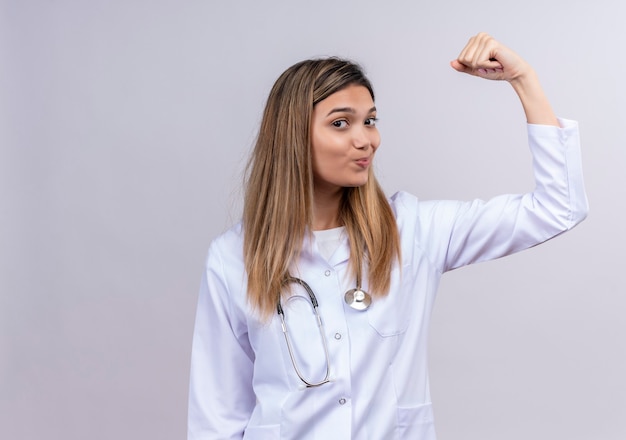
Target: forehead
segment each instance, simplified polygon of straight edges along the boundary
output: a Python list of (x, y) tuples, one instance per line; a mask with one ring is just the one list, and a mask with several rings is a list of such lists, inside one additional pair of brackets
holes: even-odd
[(317, 113), (323, 113), (338, 108), (349, 108), (355, 111), (364, 111), (369, 112), (374, 105), (372, 97), (369, 91), (365, 86), (359, 85), (350, 85), (332, 94), (315, 105), (314, 110)]

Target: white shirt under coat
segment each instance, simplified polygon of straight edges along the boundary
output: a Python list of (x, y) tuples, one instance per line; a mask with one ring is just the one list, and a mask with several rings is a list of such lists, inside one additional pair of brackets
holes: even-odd
[[(301, 256), (291, 274), (305, 280), (316, 294), (328, 344), (332, 381), (317, 388), (305, 388), (294, 371), (277, 315), (268, 323), (262, 323), (250, 310), (246, 297), (246, 281), (242, 251), (242, 228), (239, 224), (214, 240), (210, 247), (199, 296), (193, 343), (189, 403), (188, 440), (231, 439), (263, 440), (284, 439), (313, 440), (346, 439), (399, 440), (435, 440), (433, 412), (429, 390), (427, 363), (427, 342), (432, 309), (441, 275), (446, 271), (473, 263), (498, 258), (536, 245), (570, 229), (585, 218), (588, 209), (581, 171), (578, 128), (575, 121), (560, 120), (562, 128), (537, 125), (527, 126), (536, 186), (533, 192), (522, 195), (502, 195), (487, 201), (421, 201), (407, 193), (399, 192), (390, 199), (401, 237), (402, 267), (393, 268), (391, 289), (387, 297), (375, 300), (367, 311), (355, 311), (344, 302), (344, 292), (355, 287), (355, 280), (347, 275), (349, 247), (346, 237), (327, 260), (321, 255), (314, 237), (306, 238)], [(289, 330), (299, 362), (305, 375), (314, 379), (323, 377), (326, 365), (319, 334), (308, 304), (297, 300), (283, 303)]]

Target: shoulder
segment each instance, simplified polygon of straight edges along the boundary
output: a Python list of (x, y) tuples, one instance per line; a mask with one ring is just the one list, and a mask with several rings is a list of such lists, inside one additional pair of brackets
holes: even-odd
[(398, 227), (401, 234), (406, 230), (415, 231), (421, 220), (424, 202), (422, 202), (414, 195), (404, 191), (399, 191), (389, 198), (389, 202), (392, 210), (395, 216)]
[(392, 209), (397, 218), (401, 217), (404, 214), (408, 211), (413, 211), (417, 212), (419, 203), (419, 201), (417, 197), (405, 191), (398, 191), (389, 198), (389, 202)]
[(243, 226), (241, 221), (237, 223), (221, 233), (213, 239), (211, 243), (211, 247), (228, 247), (239, 244), (243, 244)]
[(222, 264), (228, 267), (236, 267), (238, 264), (243, 266), (243, 230), (241, 222), (239, 222), (213, 239), (210, 243), (207, 258), (207, 264), (215, 264), (218, 260)]
[(448, 200), (422, 200), (414, 195), (404, 191), (399, 191), (389, 198), (389, 202), (398, 222), (404, 221), (408, 218), (420, 218), (423, 220), (431, 218), (433, 216), (448, 216), (457, 211), (462, 204), (460, 201)]

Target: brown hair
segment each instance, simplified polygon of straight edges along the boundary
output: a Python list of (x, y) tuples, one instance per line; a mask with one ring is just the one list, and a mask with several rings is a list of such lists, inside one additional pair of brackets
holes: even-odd
[[(299, 256), (305, 234), (311, 230), (313, 215), (312, 211), (314, 187), (311, 148), (311, 123), (314, 106), (334, 93), (350, 85), (361, 85), (367, 88), (374, 100), (374, 93), (371, 84), (357, 64), (337, 58), (325, 58), (299, 62), (288, 69), (278, 78), (268, 97), (255, 147), (247, 167), (243, 215), (245, 268), (248, 276), (248, 299), (262, 317), (268, 318), (274, 311), (290, 266)], [(394, 261), (400, 259), (399, 239), (395, 218), (386, 197), (375, 178), (370, 167), (368, 182), (361, 187), (345, 188), (339, 216), (347, 232), (351, 248), (350, 271), (360, 281), (366, 263), (370, 293), (375, 296), (386, 295), (389, 289), (391, 269)]]

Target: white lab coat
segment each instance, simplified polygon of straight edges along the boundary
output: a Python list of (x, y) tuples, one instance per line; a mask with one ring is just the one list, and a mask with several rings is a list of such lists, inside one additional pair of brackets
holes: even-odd
[[(427, 364), (427, 340), (432, 308), (441, 275), (446, 271), (476, 262), (497, 258), (538, 244), (568, 230), (584, 219), (588, 210), (581, 171), (578, 129), (575, 121), (559, 120), (563, 128), (535, 125), (528, 126), (536, 186), (534, 192), (523, 195), (503, 195), (484, 202), (422, 201), (404, 192), (396, 193), (389, 201), (396, 216), (401, 239), (402, 267), (393, 268), (391, 289), (387, 297), (375, 300), (367, 311), (357, 311), (346, 305), (343, 296), (346, 291), (355, 287), (355, 280), (346, 275), (350, 247), (345, 239), (328, 261), (320, 255), (314, 238), (306, 238), (301, 257), (293, 267), (292, 274), (306, 281), (316, 294), (328, 344), (332, 381), (317, 388), (304, 388), (293, 368), (277, 315), (270, 323), (262, 323), (251, 313), (246, 298), (246, 281), (242, 252), (242, 228), (238, 225), (214, 240), (210, 247), (199, 297), (193, 343), (189, 405), (188, 440), (231, 439), (264, 440), (283, 439), (312, 440), (346, 439), (399, 440), (435, 440), (433, 412), (429, 392)], [(306, 377), (314, 380), (323, 378), (326, 363), (319, 333), (314, 323), (308, 302), (290, 301), (283, 304), (297, 359)]]

